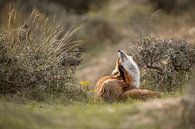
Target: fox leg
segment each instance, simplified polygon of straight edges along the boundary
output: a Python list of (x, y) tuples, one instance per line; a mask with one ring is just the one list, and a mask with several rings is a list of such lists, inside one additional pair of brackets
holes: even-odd
[(150, 97), (160, 97), (161, 95), (161, 93), (156, 91), (149, 90), (136, 88), (137, 89), (133, 89), (125, 91), (121, 96), (122, 99), (133, 98), (142, 99)]
[(127, 87), (128, 85), (128, 84), (121, 80), (113, 79), (111, 80), (109, 80), (104, 83), (100, 93), (99, 96), (102, 100), (109, 102), (113, 102), (114, 101), (119, 100), (123, 92), (124, 87)]
[(122, 93), (122, 89), (118, 86), (105, 85), (104, 89), (102, 91), (101, 97), (104, 101), (108, 102), (112, 102), (118, 100), (120, 97)]

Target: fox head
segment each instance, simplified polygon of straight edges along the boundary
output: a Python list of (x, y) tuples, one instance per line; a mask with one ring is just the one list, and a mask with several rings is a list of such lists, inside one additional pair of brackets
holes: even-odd
[(122, 77), (123, 80), (133, 86), (138, 87), (139, 87), (140, 76), (140, 72), (138, 67), (136, 63), (133, 59), (133, 57), (128, 55), (122, 50), (118, 50), (118, 57), (117, 59), (115, 68), (112, 73), (112, 76), (118, 76)]

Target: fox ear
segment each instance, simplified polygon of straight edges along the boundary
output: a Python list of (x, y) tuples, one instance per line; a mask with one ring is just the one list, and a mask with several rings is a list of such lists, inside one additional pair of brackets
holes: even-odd
[(113, 76), (120, 76), (120, 71), (119, 73), (118, 69), (114, 69), (111, 74)]

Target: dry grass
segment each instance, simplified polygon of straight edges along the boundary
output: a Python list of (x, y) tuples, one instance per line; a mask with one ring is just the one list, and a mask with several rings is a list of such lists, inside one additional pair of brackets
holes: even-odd
[(80, 40), (75, 40), (74, 35), (79, 29), (79, 28), (67, 30), (64, 30), (63, 26), (56, 24), (55, 19), (47, 17), (35, 10), (29, 15), (22, 14), (18, 11), (11, 8), (5, 22), (0, 29), (1, 29), (0, 38), (0, 47), (1, 51), (0, 58), (0, 68), (1, 66), (0, 77), (1, 89), (0, 94), (19, 94), (26, 97), (40, 100), (44, 99), (47, 93), (50, 97), (56, 96), (61, 97), (67, 99), (81, 98), (80, 95), (82, 95), (78, 87), (78, 84), (73, 84), (75, 80), (74, 76), (75, 68), (79, 65), (82, 60), (80, 57), (81, 55), (80, 45), (84, 42)]

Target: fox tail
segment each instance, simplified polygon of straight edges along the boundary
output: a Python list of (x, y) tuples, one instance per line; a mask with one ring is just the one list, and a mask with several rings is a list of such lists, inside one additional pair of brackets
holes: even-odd
[(144, 99), (145, 98), (156, 98), (154, 97), (159, 98), (162, 96), (162, 93), (155, 91), (143, 89), (135, 88), (137, 89), (133, 89), (125, 91), (122, 95), (123, 100), (124, 99), (131, 98), (143, 99), (142, 98)]

